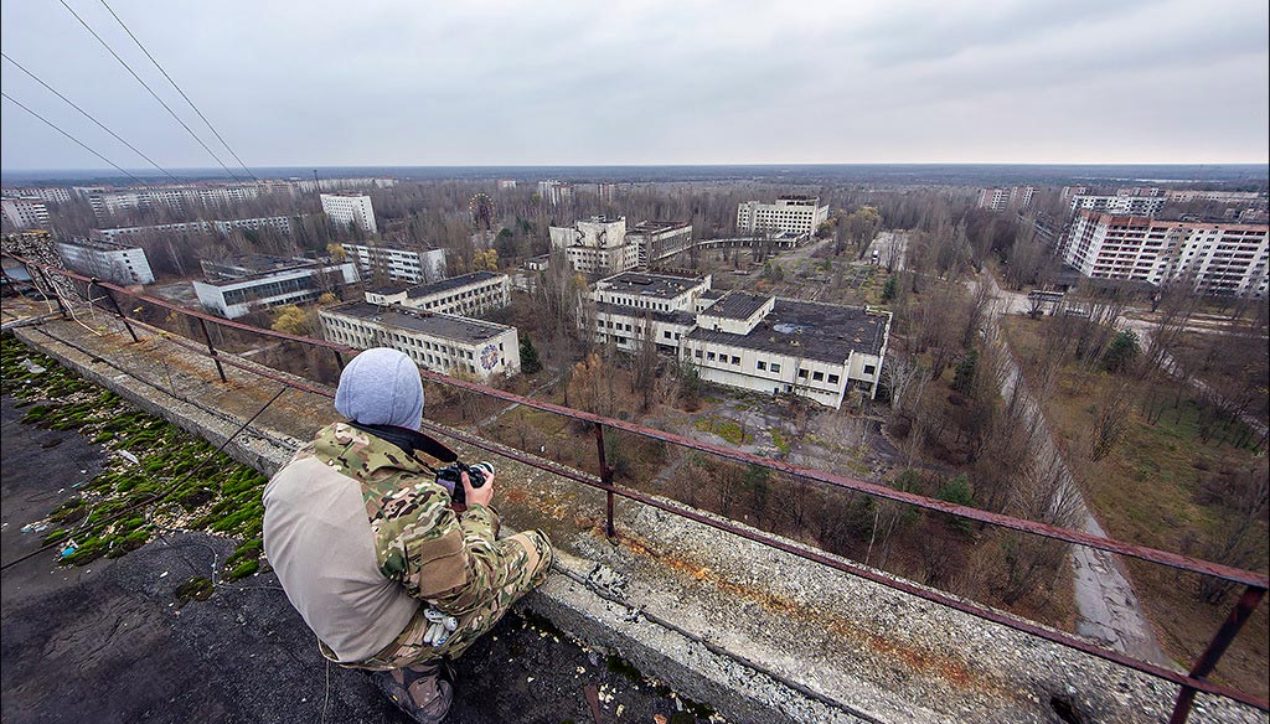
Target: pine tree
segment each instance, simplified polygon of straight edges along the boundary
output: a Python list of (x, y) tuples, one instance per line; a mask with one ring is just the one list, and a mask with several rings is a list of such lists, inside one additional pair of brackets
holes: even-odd
[(542, 367), (538, 354), (529, 337), (526, 335), (521, 337), (519, 348), (521, 367), (521, 371), (526, 374), (533, 374), (540, 371)]

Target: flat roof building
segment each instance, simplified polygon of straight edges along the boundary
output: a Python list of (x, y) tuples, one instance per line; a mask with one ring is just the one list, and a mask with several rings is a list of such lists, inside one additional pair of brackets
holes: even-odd
[(324, 337), (329, 341), (363, 349), (382, 346), (397, 349), (410, 356), (418, 366), (447, 375), (462, 375), (484, 382), (495, 376), (512, 376), (520, 371), (518, 331), (513, 327), (453, 315), (395, 306), (385, 306), (364, 302), (351, 302), (319, 310)]
[(626, 235), (627, 240), (635, 244), (637, 249), (637, 265), (645, 267), (652, 263), (669, 258), (692, 247), (692, 227), (688, 222), (668, 221), (650, 221), (646, 220), (627, 230)]
[(1267, 224), (1248, 224), (1217, 221), (1170, 220), (1153, 217), (1080, 211), (1073, 221), (1064, 253), (1064, 261), (1088, 277), (1137, 281), (1155, 285), (1187, 279), (1197, 293), (1223, 296), (1232, 295), (1266, 298), (1267, 276), (1270, 271), (1270, 244)]
[(817, 197), (789, 195), (778, 197), (775, 203), (764, 203), (757, 201), (742, 202), (738, 205), (737, 222), (738, 233), (768, 233), (791, 232), (797, 234), (814, 235), (820, 224), (828, 219), (828, 205), (820, 205)]
[(633, 353), (650, 340), (660, 349), (696, 366), (702, 380), (767, 394), (796, 394), (837, 409), (850, 388), (859, 387), (871, 397), (876, 395), (891, 324), (891, 313), (864, 308), (805, 302), (740, 291), (722, 293), (710, 288), (710, 277), (693, 278), (628, 272), (598, 281), (593, 292), (596, 340)]
[(1130, 194), (1105, 195), (1078, 194), (1071, 197), (1070, 208), (1074, 213), (1084, 210), (1117, 214), (1127, 214), (1145, 216), (1152, 216), (1160, 212), (1168, 200), (1166, 196), (1157, 194), (1145, 195)]
[(263, 255), (249, 255), (221, 261), (202, 260), (200, 264), (208, 280), (193, 282), (197, 298), (204, 308), (226, 318), (237, 318), (252, 312), (277, 306), (315, 301), (321, 294), (358, 281), (356, 266), (351, 262), (278, 257)]
[(510, 281), (508, 275), (484, 271), (478, 271), (426, 284), (410, 286), (390, 284), (366, 290), (364, 299), (369, 303), (380, 305), (396, 305), (439, 313), (472, 315), (506, 307), (510, 302)]
[(446, 262), (446, 251), (442, 249), (414, 249), (368, 244), (343, 243), (342, 247), (348, 255), (358, 266), (363, 279), (370, 281), (382, 279), (416, 284), (434, 282), (445, 278), (447, 269)]
[(287, 216), (274, 216), (224, 220), (197, 220), (193, 221), (141, 226), (94, 229), (90, 232), (92, 238), (110, 241), (118, 241), (134, 238), (142, 238), (159, 234), (204, 234), (215, 233), (226, 236), (236, 230), (246, 230), (253, 231), (268, 230), (288, 237), (292, 232), (291, 218)]
[(15, 229), (26, 229), (47, 228), (49, 221), (49, 216), (46, 204), (41, 200), (33, 198), (2, 198), (0, 204), (4, 217)]
[(996, 212), (1000, 212), (1010, 209), (1024, 209), (1029, 207), (1034, 199), (1035, 187), (1031, 186), (1016, 186), (1007, 188), (985, 188), (980, 190), (976, 207)]
[(576, 221), (573, 227), (549, 227), (552, 248), (563, 249), (567, 259), (577, 271), (588, 274), (613, 274), (631, 269), (638, 265), (639, 252), (636, 243), (627, 239), (625, 217), (594, 216), (589, 219)]
[(378, 233), (373, 207), (369, 196), (352, 192), (339, 192), (337, 193), (321, 193), (320, 198), (323, 211), (331, 221), (345, 226), (355, 225), (363, 231), (369, 234)]
[(56, 243), (57, 252), (67, 267), (91, 276), (125, 285), (154, 283), (155, 279), (143, 249), (109, 241), (76, 239), (69, 241), (63, 240)]

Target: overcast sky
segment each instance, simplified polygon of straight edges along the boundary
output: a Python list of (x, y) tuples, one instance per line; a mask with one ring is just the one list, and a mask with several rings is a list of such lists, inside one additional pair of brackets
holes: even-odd
[[(201, 0), (107, 0), (250, 166), (974, 162), (995, 163), (1265, 163), (1270, 156), (1270, 65), (1267, 0), (875, 2), (614, 2), (496, 2)], [(2, 0), (2, 50), (166, 167), (212, 167), (216, 163), (56, 0)], [(94, 168), (105, 165), (5, 99), (2, 117), (2, 165), (8, 170)], [(3, 90), (126, 168), (146, 168), (146, 163), (4, 60)], [(228, 155), (97, 0), (66, 0), (228, 162)]]

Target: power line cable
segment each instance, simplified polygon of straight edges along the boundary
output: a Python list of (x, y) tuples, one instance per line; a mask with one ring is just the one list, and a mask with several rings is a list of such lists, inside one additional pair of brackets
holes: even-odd
[(0, 51), (0, 57), (8, 61), (98, 126), (117, 140), (122, 143), (157, 169), (174, 181), (180, 181), (176, 177), (158, 164), (152, 159), (98, 120), (93, 116), (59, 92), (29, 70), (6, 54)]
[(231, 178), (237, 181), (242, 180), (231, 171), (217, 155), (170, 107), (131, 67), (124, 59), (115, 52), (112, 47), (82, 19), (65, 0), (59, 0), (60, 4), (116, 59), (163, 107), (170, 114), (202, 148), (208, 152)]
[(37, 118), (66, 137), (139, 184), (145, 184), (142, 180), (113, 162), (81, 141), (54, 124), (43, 116), (29, 108), (2, 91), (0, 91), (0, 96), (8, 100)]
[(234, 158), (247, 174), (255, 180), (259, 180), (251, 170), (245, 165), (241, 159), (202, 112), (128, 27), (105, 0), (99, 0), (102, 4), (120, 25), (128, 35), (203, 121), (225, 148)]

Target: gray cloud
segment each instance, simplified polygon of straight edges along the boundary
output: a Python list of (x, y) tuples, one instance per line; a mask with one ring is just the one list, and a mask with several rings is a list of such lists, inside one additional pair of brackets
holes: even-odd
[[(1269, 155), (1270, 87), (1267, 4), (1262, 0), (1124, 2), (1007, 0), (976, 2), (661, 2), (451, 3), (222, 0), (218, 2), (113, 0), (112, 5), (251, 165), (340, 165), (881, 162), (1264, 162)], [(161, 163), (173, 167), (210, 166), (214, 163), (56, 2), (0, 0), (2, 45), (10, 54)], [(99, 167), (100, 162), (6, 102), (0, 120), (5, 169)], [(0, 78), (6, 91), (127, 167), (142, 167), (140, 160), (6, 63)], [(96, 1), (68, 0), (207, 140), (211, 137)]]

